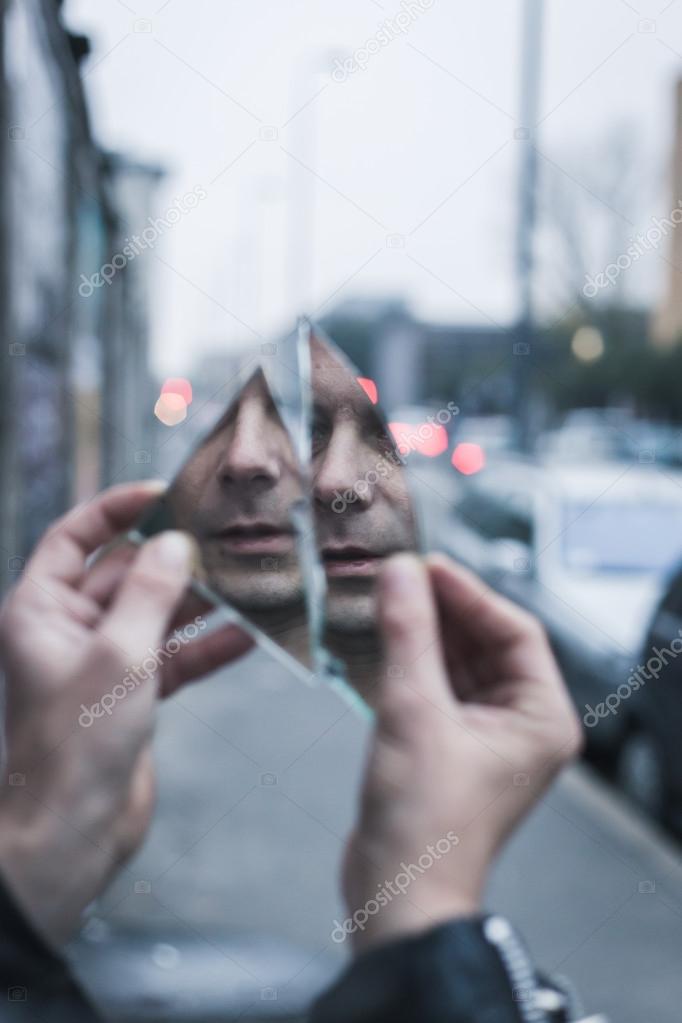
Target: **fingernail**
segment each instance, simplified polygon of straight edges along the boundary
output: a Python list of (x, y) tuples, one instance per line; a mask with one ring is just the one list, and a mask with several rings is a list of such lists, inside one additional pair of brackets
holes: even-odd
[(192, 563), (194, 556), (194, 543), (191, 537), (180, 531), (167, 531), (159, 536), (156, 542), (156, 549), (158, 558), (166, 567), (176, 569), (187, 569)]
[(162, 479), (150, 479), (148, 480), (140, 481), (139, 486), (143, 489), (155, 494), (160, 494), (164, 492), (168, 489), (168, 483)]
[(392, 557), (388, 560), (381, 573), (381, 586), (387, 592), (404, 595), (413, 594), (415, 587), (419, 586), (423, 577), (423, 569), (420, 561), (414, 554), (402, 553)]

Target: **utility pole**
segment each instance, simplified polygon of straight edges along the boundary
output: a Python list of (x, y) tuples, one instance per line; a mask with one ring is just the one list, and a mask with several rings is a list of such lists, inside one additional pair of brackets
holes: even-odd
[(534, 244), (537, 210), (538, 155), (536, 149), (539, 93), (541, 70), (544, 0), (523, 0), (520, 115), (520, 129), (518, 133), (521, 149), (519, 176), (519, 197), (516, 248), (516, 272), (520, 302), (519, 316), (514, 334), (513, 350), (514, 358), (514, 413), (517, 442), (521, 451), (527, 451), (530, 445), (530, 377), (533, 357), (534, 317), (532, 285), (534, 274)]

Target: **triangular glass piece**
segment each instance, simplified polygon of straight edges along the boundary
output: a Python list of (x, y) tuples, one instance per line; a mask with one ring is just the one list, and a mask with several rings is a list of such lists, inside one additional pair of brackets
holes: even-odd
[[(315, 657), (318, 646), (308, 611), (314, 598), (309, 572), (303, 570), (306, 544), (311, 544), (312, 526), (308, 512), (307, 476), (261, 366), (257, 368), (238, 391), (216, 423), (183, 464), (164, 495), (142, 518), (129, 538), (139, 541), (164, 529), (184, 529), (196, 539), (201, 558), (193, 590), (213, 608), (230, 609), (233, 619), (242, 623), (258, 642), (292, 667), (302, 668), (305, 677), (315, 669)], [(286, 371), (288, 406), (295, 415), (297, 401)]]

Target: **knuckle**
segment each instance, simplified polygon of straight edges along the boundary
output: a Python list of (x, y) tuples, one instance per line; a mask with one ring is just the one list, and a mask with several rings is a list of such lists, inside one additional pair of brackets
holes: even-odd
[(382, 607), (382, 623), (385, 631), (390, 635), (394, 635), (401, 634), (404, 627), (405, 619), (405, 613), (404, 608), (396, 603), (391, 601)]
[(539, 618), (524, 609), (519, 609), (519, 626), (525, 637), (536, 643), (548, 643), (546, 630)]
[(125, 666), (125, 653), (118, 645), (103, 634), (99, 632), (92, 642), (87, 659), (100, 676), (106, 677), (123, 673)]
[(552, 757), (560, 764), (567, 764), (577, 757), (582, 751), (584, 744), (584, 734), (580, 720), (572, 707), (567, 707), (551, 722), (546, 732), (546, 746)]
[(370, 762), (361, 793), (361, 817), (370, 832), (380, 816), (387, 825), (386, 816), (399, 805), (401, 796), (404, 792), (406, 780), (412, 768), (411, 759), (403, 750), (395, 746), (382, 745)]
[(389, 684), (384, 690), (378, 702), (377, 709), (379, 725), (389, 732), (402, 734), (416, 730), (421, 727), (427, 707), (426, 701), (413, 686), (401, 680), (399, 684)]
[(567, 761), (573, 760), (583, 752), (585, 745), (585, 737), (582, 723), (576, 714), (572, 713), (566, 722), (564, 728), (565, 739), (564, 752)]
[(412, 603), (399, 605), (393, 603), (384, 610), (383, 619), (384, 627), (389, 636), (398, 638), (409, 637), (413, 635), (427, 633), (430, 627), (431, 622), (428, 610), (418, 604)]
[(133, 564), (129, 572), (128, 581), (130, 589), (135, 595), (158, 602), (162, 601), (171, 581), (162, 576), (147, 564)]
[(64, 533), (64, 529), (68, 522), (72, 521), (78, 513), (78, 507), (63, 514), (55, 520), (48, 526), (38, 544), (38, 548), (42, 548), (49, 545), (51, 547), (56, 544), (63, 542)]
[(65, 516), (62, 515), (51, 523), (47, 527), (38, 543), (38, 548), (52, 541), (56, 536), (60, 535), (61, 530)]

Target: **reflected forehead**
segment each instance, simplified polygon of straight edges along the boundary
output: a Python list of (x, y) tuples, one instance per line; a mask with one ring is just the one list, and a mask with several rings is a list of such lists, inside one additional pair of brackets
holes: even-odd
[(364, 416), (373, 415), (373, 409), (366, 396), (353, 374), (342, 364), (320, 347), (314, 345), (312, 356), (312, 381), (313, 395), (315, 403), (326, 408)]
[(266, 386), (263, 372), (259, 371), (250, 378), (237, 396), (234, 402), (235, 407), (239, 407), (247, 402), (258, 402), (269, 406), (273, 405), (272, 398)]
[(243, 408), (256, 407), (270, 411), (275, 409), (274, 401), (266, 385), (262, 372), (259, 371), (252, 377), (248, 381), (234, 399), (227, 411), (228, 417), (233, 417)]
[(222, 432), (234, 424), (240, 412), (247, 408), (257, 408), (264, 411), (273, 418), (284, 433), (284, 429), (280, 422), (273, 399), (266, 385), (262, 372), (259, 371), (250, 378), (228, 406), (213, 430), (209, 439)]

